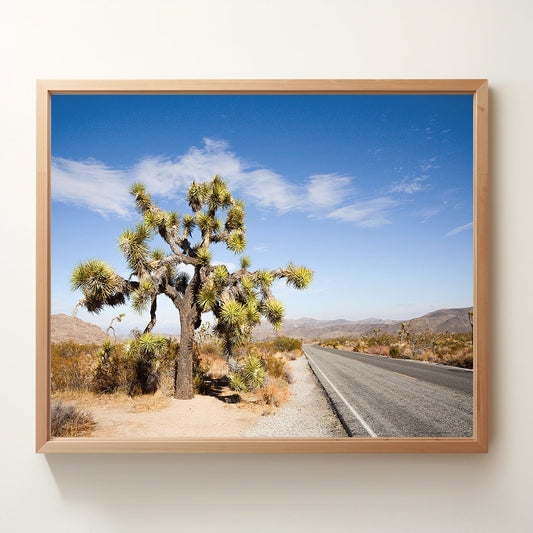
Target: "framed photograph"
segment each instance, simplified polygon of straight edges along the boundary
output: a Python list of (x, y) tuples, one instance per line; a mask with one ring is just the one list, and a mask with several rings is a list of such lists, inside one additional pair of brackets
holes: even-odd
[(484, 80), (42, 80), (37, 82), (36, 451), (44, 453), (133, 452), (226, 453), (479, 453), (488, 451), (488, 83)]

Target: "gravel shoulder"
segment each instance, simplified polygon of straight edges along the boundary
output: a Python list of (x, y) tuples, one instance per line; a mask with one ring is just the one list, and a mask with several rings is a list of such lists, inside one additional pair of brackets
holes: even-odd
[(320, 437), (335, 438), (348, 436), (336, 415), (333, 411), (322, 387), (310, 368), (305, 355), (290, 363), (291, 371), (296, 381), (291, 386), (291, 399), (273, 414), (268, 416), (262, 416), (256, 424), (244, 434), (245, 437), (296, 438), (316, 438)]

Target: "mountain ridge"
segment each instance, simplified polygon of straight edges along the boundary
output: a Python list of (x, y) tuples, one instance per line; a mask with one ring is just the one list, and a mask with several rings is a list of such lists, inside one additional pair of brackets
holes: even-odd
[[(412, 319), (398, 320), (381, 319), (373, 317), (354, 321), (343, 319), (322, 320), (306, 317), (295, 319), (286, 319), (279, 334), (310, 340), (317, 338), (322, 338), (342, 336), (356, 336), (370, 332), (374, 329), (378, 328), (387, 333), (396, 334), (403, 323), (411, 323), (414, 328), (426, 327), (439, 332), (449, 331), (453, 333), (467, 333), (472, 331), (468, 313), (473, 310), (471, 306), (465, 308), (456, 308), (440, 309)], [(97, 325), (63, 314), (51, 315), (51, 342), (55, 343), (70, 340), (81, 344), (88, 343), (101, 343), (108, 335)], [(255, 329), (254, 338), (260, 340), (277, 335), (271, 325), (263, 323)], [(160, 333), (166, 336), (176, 338), (179, 333)], [(129, 336), (119, 335), (117, 339), (126, 340)]]
[[(341, 323), (337, 321), (319, 321), (315, 319), (307, 324), (302, 324), (302, 319), (286, 319), (279, 334), (310, 340), (316, 338), (323, 338), (341, 336), (355, 336), (367, 333), (378, 328), (387, 333), (396, 334), (403, 323), (410, 324), (416, 328), (426, 327), (437, 332), (466, 333), (471, 332), (471, 326), (468, 314), (472, 310), (472, 306), (463, 308), (455, 308), (439, 309), (415, 318), (400, 320), (377, 319), (371, 318)], [(262, 324), (256, 330), (254, 336), (258, 339), (263, 339), (276, 334), (269, 324)], [(322, 323), (317, 326), (316, 322)]]

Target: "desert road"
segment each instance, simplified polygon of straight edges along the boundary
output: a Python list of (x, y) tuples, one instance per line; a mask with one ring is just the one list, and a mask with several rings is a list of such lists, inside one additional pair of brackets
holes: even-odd
[(311, 367), (325, 389), (349, 435), (353, 437), (395, 437), (471, 437), (473, 425), (473, 372), (458, 368), (383, 357), (320, 347), (316, 345), (305, 345), (303, 348)]

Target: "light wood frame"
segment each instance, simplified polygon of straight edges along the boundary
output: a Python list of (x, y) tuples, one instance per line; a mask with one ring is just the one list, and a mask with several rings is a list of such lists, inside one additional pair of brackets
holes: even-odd
[[(489, 331), (488, 210), (488, 80), (331, 80), (37, 80), (37, 164), (36, 271), (36, 451), (42, 453), (245, 453), (483, 453), (488, 451), (488, 335)], [(50, 191), (51, 135), (50, 112), (52, 94), (469, 94), (473, 95), (474, 155), (474, 259), (474, 425), (472, 438), (340, 438), (334, 439), (314, 438), (296, 439), (146, 438), (97, 439), (93, 438), (50, 438)]]

